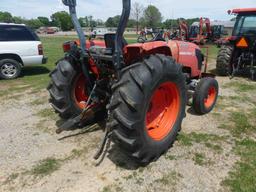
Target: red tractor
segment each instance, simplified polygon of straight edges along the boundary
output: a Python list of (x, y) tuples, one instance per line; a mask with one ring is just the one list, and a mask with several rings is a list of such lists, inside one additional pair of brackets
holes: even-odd
[(220, 50), (217, 60), (217, 64), (216, 68), (219, 75), (229, 75), (233, 78), (239, 71), (244, 70), (249, 68), (251, 75), (252, 79), (254, 79), (254, 75), (256, 70), (256, 8), (248, 8), (244, 9), (234, 9), (233, 11), (229, 11), (229, 14), (237, 14), (235, 26), (233, 32), (232, 37), (229, 37), (225, 43)]
[(99, 158), (107, 141), (113, 141), (130, 156), (142, 164), (147, 164), (157, 159), (168, 150), (175, 140), (180, 129), (183, 119), (186, 115), (186, 105), (189, 99), (193, 99), (192, 105), (196, 113), (201, 114), (209, 113), (214, 108), (218, 95), (218, 84), (213, 75), (207, 73), (203, 55), (196, 44), (179, 41), (167, 41), (160, 39), (149, 42), (132, 44), (128, 45), (123, 37), (124, 32), (129, 18), (131, 6), (131, 0), (123, 0), (123, 10), (116, 34), (105, 34), (105, 41), (86, 41), (76, 15), (76, 0), (63, 0), (64, 5), (69, 6), (71, 17), (79, 37), (79, 41), (66, 42), (63, 46), (66, 54), (63, 59), (59, 60), (56, 67), (50, 75), (51, 81), (48, 88), (50, 95), (50, 102), (55, 110), (66, 122), (58, 129), (57, 133), (86, 125), (101, 120), (107, 121), (106, 132), (101, 148), (95, 158)]

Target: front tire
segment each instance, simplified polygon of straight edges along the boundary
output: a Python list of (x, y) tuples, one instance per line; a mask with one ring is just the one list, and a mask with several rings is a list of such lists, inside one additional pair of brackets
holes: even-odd
[(216, 103), (218, 97), (219, 89), (218, 83), (216, 79), (208, 77), (206, 78), (202, 78), (198, 84), (195, 91), (193, 98), (193, 107), (196, 113), (200, 115), (203, 115), (208, 113), (212, 111)]
[(20, 76), (21, 71), (21, 67), (20, 63), (13, 59), (4, 59), (0, 60), (0, 78), (3, 79), (9, 80), (10, 79), (14, 79)]
[(167, 151), (175, 140), (179, 131), (180, 131), (182, 121), (185, 116), (186, 98), (185, 78), (182, 72), (182, 67), (171, 58), (163, 55), (150, 56), (150, 57), (142, 62), (139, 62), (130, 66), (123, 70), (121, 79), (112, 87), (113, 95), (111, 99), (109, 108), (112, 118), (110, 125), (113, 130), (113, 137), (115, 142), (130, 156), (140, 163), (147, 164), (154, 160), (158, 159), (161, 155)]

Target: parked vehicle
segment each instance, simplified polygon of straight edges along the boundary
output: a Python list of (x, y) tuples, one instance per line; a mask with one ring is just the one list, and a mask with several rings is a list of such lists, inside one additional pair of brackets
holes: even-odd
[(128, 45), (123, 36), (129, 18), (131, 6), (131, 0), (123, 0), (123, 10), (116, 34), (105, 34), (105, 41), (86, 41), (85, 36), (76, 16), (76, 0), (63, 0), (64, 4), (69, 6), (71, 16), (79, 37), (79, 41), (66, 42), (63, 46), (65, 53), (64, 58), (60, 60), (51, 74), (51, 81), (48, 88), (50, 95), (50, 102), (57, 113), (67, 121), (58, 129), (57, 133), (69, 130), (103, 119), (107, 121), (106, 133), (99, 151), (96, 155), (95, 159), (100, 157), (108, 140), (113, 141), (130, 156), (140, 163), (147, 164), (157, 159), (171, 147), (177, 136), (183, 120), (188, 99), (192, 99), (195, 112), (201, 115), (208, 113), (214, 108), (218, 95), (218, 83), (212, 74), (206, 73), (206, 65), (202, 52), (196, 44), (182, 41), (167, 41), (163, 38), (147, 42)]
[(5, 79), (12, 79), (16, 78), (20, 75), (22, 67), (35, 64), (46, 64), (47, 60), (43, 53), (43, 47), (38, 36), (31, 29), (24, 25), (20, 24), (14, 24), (0, 23), (0, 78)]
[(219, 75), (229, 75), (233, 77), (240, 71), (246, 69), (250, 69), (251, 77), (253, 79), (255, 78), (256, 68), (256, 8), (247, 8), (243, 9), (234, 9), (233, 11), (229, 11), (229, 14), (233, 14), (237, 15), (235, 27), (234, 26), (232, 37), (227, 38), (226, 41), (220, 50), (218, 55), (216, 68)]

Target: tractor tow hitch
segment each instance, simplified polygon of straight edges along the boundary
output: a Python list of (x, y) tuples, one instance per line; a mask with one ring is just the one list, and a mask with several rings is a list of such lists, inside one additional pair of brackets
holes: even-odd
[(72, 118), (68, 120), (60, 126), (61, 127), (57, 129), (56, 132), (58, 134), (62, 133), (64, 131), (68, 131), (76, 129), (75, 127), (77, 126), (81, 126), (83, 122), (85, 122), (87, 120), (92, 118), (95, 112), (93, 108), (91, 106), (92, 97), (94, 93), (97, 86), (96, 82), (92, 90), (89, 97), (87, 101), (85, 106), (87, 106), (82, 112), (81, 114), (76, 117)]

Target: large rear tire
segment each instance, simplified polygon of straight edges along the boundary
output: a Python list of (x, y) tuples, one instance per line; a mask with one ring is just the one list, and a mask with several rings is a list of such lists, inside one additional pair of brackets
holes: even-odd
[(88, 97), (85, 88), (85, 80), (82, 74), (81, 69), (75, 67), (67, 60), (64, 59), (59, 61), (56, 67), (50, 75), (51, 81), (48, 87), (48, 90), (50, 94), (50, 102), (52, 106), (62, 119), (67, 119), (79, 115), (84, 107)]
[(112, 87), (113, 93), (110, 103), (109, 109), (112, 116), (110, 125), (113, 129), (113, 139), (123, 150), (140, 163), (147, 164), (154, 160), (158, 159), (161, 155), (167, 151), (176, 139), (177, 135), (181, 128), (182, 121), (185, 116), (186, 98), (185, 78), (183, 74), (181, 65), (177, 64), (173, 58), (162, 55), (153, 55), (141, 62), (139, 62), (124, 69), (120, 80)]
[(227, 76), (227, 75), (232, 73), (231, 62), (233, 52), (233, 48), (234, 47), (225, 45), (226, 46), (222, 46), (219, 52), (217, 59), (216, 70), (217, 74), (223, 76)]

